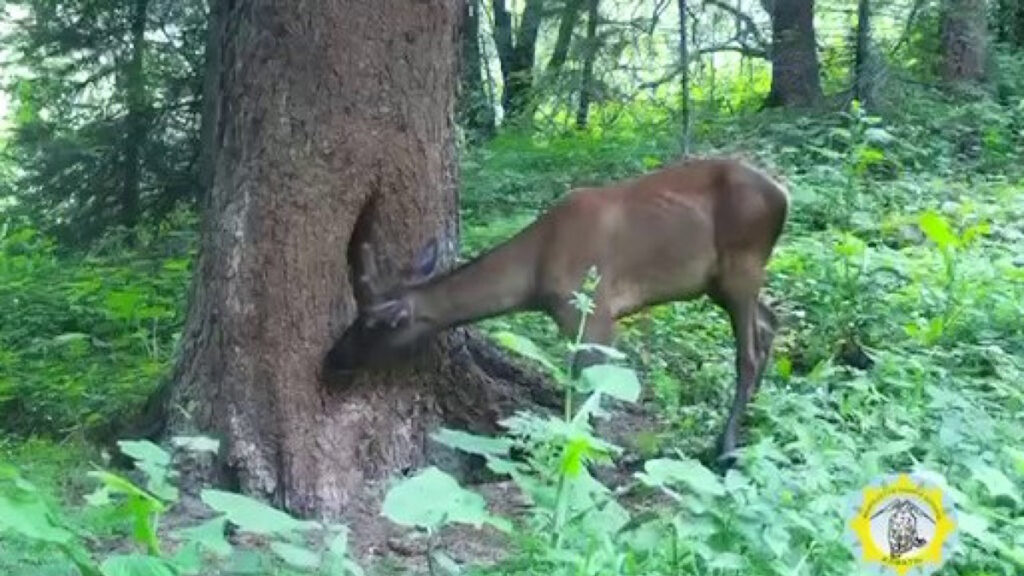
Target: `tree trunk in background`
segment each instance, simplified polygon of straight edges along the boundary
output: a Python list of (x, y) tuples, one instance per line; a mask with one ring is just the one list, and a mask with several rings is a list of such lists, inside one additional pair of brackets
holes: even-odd
[(1020, 0), (998, 0), (997, 21), (997, 37), (999, 41), (1018, 48), (1024, 48), (1024, 3)]
[(871, 9), (869, 0), (859, 0), (855, 54), (855, 67), (854, 96), (867, 108), (873, 107), (875, 98), (875, 76), (877, 72), (872, 55), (870, 20)]
[(479, 432), (493, 431), (493, 421), (529, 399), (524, 390), (507, 382), (530, 380), (468, 330), (448, 331), (404, 367), (343, 377), (323, 373), (324, 354), (355, 317), (350, 256), (359, 240), (371, 242), (390, 268), (404, 264), (428, 237), (441, 238), (441, 262), (450, 266), (457, 253), (457, 167), (453, 138), (457, 30), (462, 10), (457, 0), (280, 3), (269, 0), (220, 1), (210, 34), (216, 74), (205, 149), (212, 159), (201, 232), (201, 248), (190, 296), (189, 310), (166, 412), (169, 433), (202, 433), (223, 439), (218, 481), (303, 516), (340, 517), (370, 503), (360, 496), (374, 482), (399, 470), (421, 466), (433, 458), (426, 436), (439, 422)]
[(480, 0), (465, 0), (463, 4), (462, 49), (461, 91), (458, 105), (460, 123), (477, 138), (487, 139), (494, 135), (495, 128), (495, 115), (484, 87), (482, 73), (482, 59), (479, 33), (480, 17)]
[(134, 0), (131, 27), (131, 57), (126, 69), (125, 78), (126, 98), (127, 102), (126, 133), (122, 135), (123, 145), (124, 178), (120, 200), (120, 224), (132, 231), (129, 238), (135, 238), (134, 229), (139, 220), (141, 190), (142, 156), (147, 135), (147, 102), (144, 68), (144, 58), (146, 46), (145, 35), (148, 10), (148, 0)]
[(766, 101), (767, 106), (804, 107), (817, 105), (824, 99), (820, 81), (820, 69), (816, 49), (814, 22), (814, 0), (762, 0), (770, 10), (772, 27), (772, 80), (771, 89)]
[(690, 61), (689, 44), (687, 31), (688, 15), (688, 0), (678, 0), (679, 20), (679, 53), (681, 76), (681, 102), (682, 124), (682, 149), (684, 155), (689, 155), (691, 142), (690, 69)]
[(576, 118), (577, 128), (586, 128), (589, 117), (589, 108), (593, 93), (593, 72), (598, 46), (597, 29), (599, 14), (599, 0), (589, 0), (586, 43), (583, 67), (581, 78), (579, 102)]
[(941, 31), (942, 53), (941, 74), (944, 80), (951, 82), (977, 82), (984, 78), (985, 72), (987, 33), (987, 16), (985, 0), (944, 0)]
[(530, 109), (530, 95), (533, 83), (533, 69), (537, 39), (543, 15), (544, 0), (527, 0), (518, 31), (513, 31), (512, 16), (506, 7), (504, 0), (493, 0), (494, 18), (494, 34), (502, 72), (503, 86), (502, 103), (505, 113), (506, 121), (514, 124), (526, 120), (525, 115)]
[(574, 29), (578, 20), (583, 0), (566, 0), (561, 17), (553, 51), (548, 63), (547, 68), (548, 73), (558, 74), (567, 59), (568, 54)]

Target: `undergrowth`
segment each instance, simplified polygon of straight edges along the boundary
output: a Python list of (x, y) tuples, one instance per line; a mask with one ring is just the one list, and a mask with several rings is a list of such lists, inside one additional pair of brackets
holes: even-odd
[[(550, 320), (535, 314), (517, 314), (481, 323), (497, 340), (549, 367), (574, 400), (560, 418), (524, 413), (505, 421), (506, 435), (488, 439), (442, 430), (439, 440), (482, 456), (530, 497), (523, 518), (496, 518), (478, 497), (435, 468), (395, 485), (383, 512), (393, 521), (422, 531), (434, 573), (468, 571), (486, 574), (850, 574), (856, 565), (843, 536), (849, 494), (882, 473), (920, 471), (944, 486), (959, 510), (960, 548), (941, 574), (1015, 574), (1024, 571), (1024, 219), (1024, 108), (1010, 85), (996, 98), (955, 99), (928, 89), (899, 87), (889, 98), (913, 103), (868, 114), (854, 106), (840, 113), (800, 118), (778, 110), (725, 120), (703, 119), (693, 134), (701, 153), (744, 154), (784, 179), (792, 194), (791, 218), (771, 264), (767, 293), (783, 320), (771, 367), (751, 408), (739, 466), (723, 476), (712, 472), (700, 461), (722, 424), (732, 395), (732, 341), (726, 316), (704, 300), (656, 307), (622, 323), (615, 365), (573, 381), (549, 358), (561, 358), (575, 343), (561, 341)], [(82, 450), (78, 436), (135, 406), (166, 371), (181, 325), (194, 237), (161, 234), (135, 248), (67, 258), (29, 227), (10, 224), (0, 233), (0, 403), (0, 457), (19, 466), (2, 468), (1, 498), (38, 493), (50, 511), (70, 505), (66, 528), (89, 556), (95, 541), (110, 535), (110, 519), (81, 511), (82, 495), (115, 480), (74, 474), (99, 458)], [(463, 169), (463, 253), (467, 258), (513, 234), (573, 186), (597, 185), (652, 169), (678, 157), (678, 144), (669, 118), (579, 133), (505, 134), (465, 155)], [(457, 566), (433, 538), (451, 522), (487, 524), (510, 533), (508, 558), (490, 567)], [(616, 444), (593, 427), (609, 400), (639, 404), (655, 415), (650, 427)], [(0, 572), (36, 574), (68, 568), (67, 560), (42, 562), (44, 549), (25, 548), (26, 534), (0, 539)], [(639, 464), (624, 485), (612, 491), (594, 479), (602, 467), (627, 455)], [(151, 537), (129, 554), (154, 552)], [(299, 550), (278, 547), (297, 558), (313, 561)], [(527, 457), (514, 461), (508, 455), (513, 446)]]

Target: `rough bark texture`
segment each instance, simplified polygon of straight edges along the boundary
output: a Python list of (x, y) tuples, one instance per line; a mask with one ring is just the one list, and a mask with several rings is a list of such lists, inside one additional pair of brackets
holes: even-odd
[(466, 0), (463, 4), (463, 23), (461, 32), (462, 44), (462, 80), (459, 101), (459, 113), (460, 121), (465, 128), (470, 131), (472, 136), (485, 139), (491, 137), (495, 130), (495, 117), (493, 109), (484, 88), (482, 72), (482, 62), (480, 40), (480, 0)]
[(440, 422), (481, 432), (529, 396), (510, 382), (530, 379), (466, 330), (452, 331), (438, 338), (423, 355), (384, 373), (363, 373), (344, 379), (323, 373), (323, 358), (329, 346), (355, 316), (349, 249), (355, 239), (370, 241), (390, 266), (403, 265), (429, 236), (442, 238), (442, 262), (453, 263), (457, 245), (456, 167), (453, 132), (457, 34), (462, 7), (456, 0), (295, 2), (266, 0), (225, 0), (215, 9), (210, 54), (216, 58), (207, 146), (211, 167), (198, 264), (168, 411), (170, 433), (210, 433), (222, 439), (221, 482), (299, 514), (318, 517), (341, 517), (368, 482), (428, 462), (428, 432)]
[(814, 23), (814, 0), (775, 0), (766, 4), (770, 9), (773, 36), (771, 52), (772, 68), (772, 86), (765, 105), (772, 106), (801, 107), (814, 106), (822, 101), (823, 95), (820, 80), (820, 68), (817, 56)]
[(975, 82), (985, 78), (987, 22), (985, 0), (945, 0), (942, 21), (942, 30), (941, 35), (943, 56), (941, 70), (944, 80), (951, 82)]

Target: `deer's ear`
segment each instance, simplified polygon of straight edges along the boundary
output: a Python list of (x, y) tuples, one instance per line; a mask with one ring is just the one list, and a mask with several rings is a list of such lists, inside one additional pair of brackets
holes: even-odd
[(413, 262), (411, 270), (412, 274), (414, 280), (424, 280), (433, 276), (436, 270), (438, 258), (438, 242), (436, 238), (431, 238), (419, 252)]

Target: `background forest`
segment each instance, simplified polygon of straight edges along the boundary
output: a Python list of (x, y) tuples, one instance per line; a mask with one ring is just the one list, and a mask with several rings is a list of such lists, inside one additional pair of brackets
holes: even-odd
[[(843, 534), (848, 495), (881, 473), (925, 469), (956, 500), (960, 548), (939, 574), (981, 576), (1024, 572), (1024, 0), (468, 0), (463, 13), (461, 85), (457, 113), (460, 159), (461, 258), (468, 259), (517, 232), (572, 187), (604, 184), (643, 173), (688, 155), (731, 154), (747, 157), (787, 182), (793, 196), (789, 223), (771, 264), (768, 293), (783, 320), (771, 367), (752, 407), (740, 465), (720, 477), (705, 459), (732, 399), (733, 352), (728, 320), (704, 300), (656, 307), (625, 322), (621, 335), (622, 367), (601, 390), (621, 405), (605, 423), (574, 437), (558, 426), (580, 422), (523, 414), (506, 422), (507, 437), (485, 438), (444, 430), (438, 441), (483, 457), (532, 500), (518, 507), (488, 493), (488, 504), (433, 468), (393, 482), (382, 512), (395, 528), (387, 543), (371, 542), (359, 524), (314, 526), (231, 492), (204, 491), (205, 512), (182, 509), (170, 453), (148, 442), (121, 443), (120, 463), (135, 461), (135, 471), (119, 470), (109, 448), (170, 372), (182, 331), (196, 254), (206, 166), (201, 150), (209, 5), (199, 0), (0, 0), (0, 575), (331, 574), (771, 574), (846, 575), (858, 569)], [(519, 313), (481, 323), (494, 340), (533, 359), (564, 358), (568, 347), (547, 317)], [(199, 454), (212, 449), (205, 438), (183, 438), (174, 447)], [(535, 448), (524, 467), (512, 469), (509, 446)], [(562, 485), (588, 485), (567, 503)], [(617, 477), (615, 490), (600, 487), (594, 478)], [(483, 523), (482, 532), (447, 525)], [(446, 509), (426, 508), (431, 493)]]

